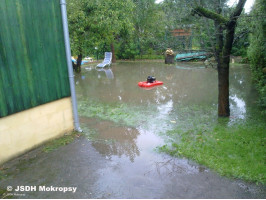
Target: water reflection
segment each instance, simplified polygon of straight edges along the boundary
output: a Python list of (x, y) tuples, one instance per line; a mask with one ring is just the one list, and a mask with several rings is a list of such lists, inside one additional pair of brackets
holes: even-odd
[[(114, 75), (111, 69), (110, 68), (104, 69), (106, 68), (97, 68), (96, 70), (99, 72), (104, 72), (107, 78), (110, 79), (114, 79)], [(102, 75), (98, 74), (98, 78), (101, 78), (101, 76)]]
[(231, 103), (230, 107), (231, 105), (231, 109), (235, 112), (234, 113), (238, 118), (243, 119), (244, 119), (246, 112), (246, 104), (243, 100), (239, 98), (235, 95), (234, 96), (230, 96)]
[[(209, 124), (210, 119), (216, 119), (217, 111), (218, 87), (217, 74), (217, 70), (209, 68), (202, 68), (200, 64), (193, 64), (188, 69), (182, 69), (188, 67), (186, 63), (178, 67), (165, 65), (161, 63), (121, 62), (113, 66), (112, 69), (102, 69), (98, 71), (95, 69), (82, 71), (82, 76), (77, 76), (77, 95), (79, 100), (90, 99), (103, 103), (112, 104), (118, 102), (123, 105), (140, 108), (140, 112), (145, 116), (141, 124), (136, 124), (136, 129), (128, 129), (124, 127), (115, 127), (105, 122), (89, 123), (88, 126), (96, 127), (99, 133), (98, 140), (106, 140), (106, 142), (94, 142), (93, 145), (99, 152), (109, 158), (114, 158), (111, 156), (128, 157), (132, 163), (140, 154), (140, 148), (138, 142), (142, 139), (147, 146), (147, 138), (143, 139), (143, 134), (148, 134), (152, 135), (170, 130), (179, 125), (186, 127), (193, 126), (193, 120), (202, 120), (203, 124)], [(247, 67), (232, 67), (230, 73), (230, 98), (231, 118), (228, 120), (243, 119), (246, 117), (249, 108), (252, 107), (255, 98), (253, 86), (251, 84), (250, 75)], [(158, 86), (147, 90), (138, 87), (138, 82), (145, 80), (148, 75), (154, 75), (156, 79), (164, 82), (164, 85)]]
[(134, 162), (135, 156), (139, 156), (140, 152), (136, 144), (136, 140), (139, 134), (140, 134), (138, 130), (134, 128), (130, 128), (121, 126), (116, 126), (112, 123), (108, 121), (97, 121), (99, 120), (84, 118), (80, 118), (82, 123), (91, 128), (95, 129), (97, 133), (93, 141), (92, 145), (97, 151), (103, 155), (108, 159), (112, 159), (114, 155), (120, 157), (125, 156), (130, 159), (131, 162)]
[[(166, 66), (160, 63), (128, 63), (118, 63), (112, 67), (112, 71), (115, 75), (113, 79), (109, 79), (105, 76), (104, 78), (100, 73), (101, 79), (98, 78), (98, 71), (94, 70), (88, 71), (84, 70), (83, 74), (88, 77), (81, 83), (77, 90), (80, 97), (92, 97), (102, 102), (112, 103), (117, 101), (118, 97), (123, 102), (135, 105), (144, 104), (150, 105), (154, 103), (158, 104), (167, 102), (172, 99), (174, 103), (181, 101), (188, 104), (201, 102), (208, 103), (216, 102), (217, 96), (217, 75), (216, 71), (211, 69), (195, 70), (183, 70), (170, 66)], [(156, 79), (164, 82), (164, 85), (153, 88), (150, 90), (144, 90), (138, 87), (138, 82), (146, 79), (149, 74), (155, 75)], [(112, 93), (109, 95), (105, 94)]]
[(251, 111), (251, 110), (254, 106), (257, 98), (257, 94), (255, 89), (253, 85), (252, 86), (251, 76), (248, 65), (244, 65), (242, 66), (232, 66), (230, 72), (230, 100), (231, 118), (232, 120), (239, 119), (245, 119), (246, 115), (252, 113), (247, 111)]
[(176, 158), (172, 157), (173, 158), (167, 158), (160, 161), (154, 163), (153, 166), (154, 169), (150, 171), (147, 172), (147, 174), (152, 173), (156, 173), (163, 178), (168, 177), (166, 176), (171, 177), (176, 174), (182, 174), (180, 173), (191, 174), (196, 174), (200, 172), (204, 172), (208, 171), (206, 167), (198, 165), (194, 165), (196, 164), (192, 162), (187, 160), (187, 159)]
[(174, 66), (178, 69), (187, 70), (203, 69), (207, 68), (206, 67), (200, 64), (200, 63), (196, 65), (194, 64), (196, 63), (189, 63), (187, 64), (178, 65)]

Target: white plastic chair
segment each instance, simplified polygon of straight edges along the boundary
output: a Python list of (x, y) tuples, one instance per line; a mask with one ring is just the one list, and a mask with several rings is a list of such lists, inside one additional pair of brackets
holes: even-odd
[(102, 68), (107, 66), (111, 67), (110, 66), (112, 62), (112, 52), (105, 52), (105, 57), (103, 62), (97, 65), (97, 67), (102, 67)]

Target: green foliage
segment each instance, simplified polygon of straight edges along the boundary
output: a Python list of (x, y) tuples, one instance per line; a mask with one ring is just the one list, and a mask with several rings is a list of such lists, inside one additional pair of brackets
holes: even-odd
[(87, 35), (88, 37), (88, 33), (86, 33), (86, 29), (88, 28), (89, 19), (87, 14), (84, 9), (85, 1), (83, 0), (74, 1), (72, 0), (67, 0), (68, 22), (69, 26), (70, 38), (72, 54), (77, 55), (82, 54), (82, 49), (84, 49), (89, 43), (89, 42), (86, 38)]
[(140, 56), (138, 55), (134, 58), (139, 59), (152, 59), (150, 60), (155, 59), (164, 59), (164, 55), (159, 55), (154, 54), (150, 55), (142, 55)]
[(117, 48), (116, 46), (117, 51), (117, 55), (119, 59), (135, 59), (135, 57), (138, 53), (137, 49), (137, 45), (132, 41), (134, 41), (134, 37), (132, 33), (128, 29), (124, 28), (125, 29), (122, 29), (119, 35), (119, 37), (116, 42)]
[(161, 7), (164, 12), (166, 16), (166, 20), (165, 22), (168, 28), (169, 28), (172, 30), (176, 28), (180, 27), (184, 25), (192, 24), (194, 19), (195, 18), (191, 17), (191, 7), (186, 1), (180, 0), (182, 1), (172, 0), (165, 0), (161, 3)]
[(107, 0), (103, 1), (91, 0), (68, 0), (68, 11), (69, 29), (70, 33), (72, 54), (75, 55), (83, 54), (84, 55), (96, 53), (94, 47), (98, 47), (98, 52), (111, 51), (105, 48), (106, 44), (109, 45), (113, 42), (122, 29), (132, 29), (132, 22), (131, 18), (134, 5), (131, 0), (120, 1), (118, 0)]
[[(144, 55), (153, 55), (164, 52), (166, 48), (170, 47), (175, 50), (194, 49), (205, 49), (211, 51), (215, 49), (215, 38), (214, 23), (204, 18), (199, 18), (195, 16), (191, 16), (192, 9), (191, 2), (187, 0), (175, 1), (177, 0), (164, 0), (161, 4), (156, 4), (154, 0), (128, 0), (124, 1), (114, 0), (101, 1), (93, 0), (68, 0), (68, 13), (72, 52), (75, 56), (81, 52), (85, 55), (96, 55), (95, 47), (97, 46), (99, 55), (103, 55), (104, 51), (110, 51), (110, 44), (113, 43), (115, 47), (115, 53), (119, 59), (131, 59), (140, 58)], [(247, 34), (250, 28), (246, 26), (248, 18), (242, 16), (239, 21), (232, 52), (236, 56), (246, 56), (246, 50), (248, 45)], [(228, 7), (225, 0), (214, 2), (210, 0), (200, 1), (198, 5), (213, 11), (216, 11), (218, 7), (221, 7), (223, 15), (218, 15), (220, 20), (226, 22), (230, 15), (233, 9)], [(192, 37), (173, 37), (171, 31), (178, 28), (185, 29), (192, 29)], [(151, 48), (156, 53), (150, 53)], [(194, 1), (193, 5), (196, 5)]]
[(4, 177), (5, 179), (7, 175), (5, 174), (3, 169), (0, 169), (0, 181), (4, 179)]
[(219, 14), (214, 11), (209, 10), (200, 6), (198, 6), (194, 8), (192, 14), (200, 14), (198, 15), (203, 16), (207, 18), (214, 19), (216, 19), (214, 20), (221, 24), (226, 24), (230, 21), (228, 19), (223, 16)]
[(158, 50), (165, 49), (164, 41), (166, 21), (165, 14), (155, 2), (154, 0), (134, 0), (135, 5), (133, 22), (134, 26), (134, 42), (137, 44), (137, 48), (140, 55), (147, 54), (148, 49), (153, 48), (151, 49)]
[(0, 198), (6, 191), (7, 190), (0, 189)]
[(104, 32), (100, 33), (106, 38), (109, 39), (109, 42), (112, 42), (117, 35), (119, 34), (122, 29), (132, 29), (132, 14), (134, 6), (133, 2), (130, 0), (126, 0), (122, 1), (118, 0), (107, 0), (105, 1), (96, 1), (97, 9), (95, 12), (94, 19), (97, 24), (98, 28), (99, 28)]
[(248, 50), (248, 56), (251, 64), (251, 68), (253, 77), (254, 82), (255, 81), (257, 89), (260, 95), (260, 104), (262, 107), (265, 113), (266, 103), (266, 49), (266, 19), (265, 17), (261, 17), (261, 15), (265, 15), (266, 4), (266, 0), (256, 0), (252, 13), (251, 13), (254, 17), (254, 19), (252, 25), (252, 30), (253, 30), (250, 37), (250, 46)]
[(135, 58), (138, 53), (136, 45), (133, 43), (122, 43), (120, 46), (119, 50), (118, 48), (118, 52), (117, 54), (119, 59), (135, 59)]
[(241, 56), (245, 58), (247, 57), (247, 51), (249, 44), (249, 37), (248, 39), (249, 34), (252, 30), (251, 26), (248, 26), (246, 25), (250, 23), (250, 19), (252, 19), (252, 15), (243, 12), (240, 16), (237, 22), (237, 26), (234, 39), (233, 45), (232, 49), (231, 54), (235, 56)]
[(5, 189), (1, 189), (0, 187), (0, 198), (3, 199), (13, 199), (13, 197), (12, 196), (8, 196), (8, 191)]

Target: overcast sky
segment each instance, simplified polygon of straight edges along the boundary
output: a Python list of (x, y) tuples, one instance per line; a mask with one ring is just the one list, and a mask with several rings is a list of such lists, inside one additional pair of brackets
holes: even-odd
[[(255, 0), (247, 0), (246, 4), (245, 5), (245, 11), (248, 12), (249, 12), (254, 3)], [(228, 5), (231, 6), (237, 3), (239, 1), (237, 0), (229, 0)], [(164, 0), (156, 0), (156, 3), (159, 3), (163, 1)]]
[[(256, 0), (247, 0), (245, 6), (245, 11), (248, 12), (249, 12), (255, 1)], [(237, 3), (239, 1), (237, 0), (230, 0), (228, 3), (229, 6), (231, 6)]]

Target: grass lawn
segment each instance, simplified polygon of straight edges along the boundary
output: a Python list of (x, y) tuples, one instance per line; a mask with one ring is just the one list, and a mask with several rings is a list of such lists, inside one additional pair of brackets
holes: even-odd
[(229, 126), (221, 125), (217, 125), (213, 128), (209, 129), (193, 127), (193, 129), (185, 131), (178, 129), (168, 132), (169, 136), (178, 135), (175, 140), (172, 140), (171, 144), (160, 147), (159, 150), (168, 153), (173, 156), (181, 156), (189, 158), (216, 171), (222, 175), (242, 179), (253, 182), (265, 184), (266, 170), (265, 160), (266, 152), (265, 144), (266, 138), (265, 132), (266, 126), (264, 121), (257, 120), (253, 120), (248, 122), (239, 123)]

